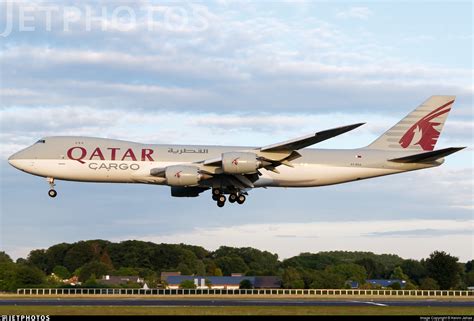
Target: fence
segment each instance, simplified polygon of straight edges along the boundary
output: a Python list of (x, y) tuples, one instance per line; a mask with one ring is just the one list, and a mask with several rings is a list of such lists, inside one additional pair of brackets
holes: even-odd
[(474, 297), (474, 290), (460, 291), (462, 290), (391, 290), (369, 289), (136, 289), (114, 288), (24, 288), (16, 290), (18, 295), (102, 295), (141, 295), (167, 296), (180, 295), (188, 295), (192, 296), (207, 295), (247, 295), (256, 296), (260, 295), (281, 296), (381, 296), (409, 296), (444, 297)]

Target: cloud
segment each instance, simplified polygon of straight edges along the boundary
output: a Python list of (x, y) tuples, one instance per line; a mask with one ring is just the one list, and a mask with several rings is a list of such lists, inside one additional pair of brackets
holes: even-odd
[(348, 9), (339, 12), (335, 15), (339, 18), (346, 19), (352, 18), (366, 20), (374, 13), (367, 7), (352, 7)]
[(408, 236), (411, 237), (437, 237), (441, 235), (467, 235), (472, 236), (473, 232), (472, 229), (459, 230), (439, 229), (414, 229), (412, 230), (394, 231), (378, 232), (368, 233), (367, 236), (380, 237), (390, 236), (391, 237), (404, 237)]
[[(222, 245), (241, 247), (250, 246), (278, 253), (281, 259), (297, 255), (302, 252), (312, 252), (338, 250), (359, 251), (372, 251), (376, 253), (395, 253), (405, 258), (412, 258), (419, 259), (427, 257), (433, 250), (445, 250), (465, 261), (472, 259), (472, 234), (466, 232), (466, 228), (474, 226), (474, 220), (457, 221), (453, 220), (427, 220), (418, 220), (349, 221), (339, 222), (273, 223), (236, 225), (214, 228), (201, 228), (197, 227), (185, 233), (178, 233), (163, 235), (131, 236), (131, 238), (159, 243), (182, 242), (188, 244), (202, 245), (206, 248), (213, 250)], [(420, 227), (430, 232), (413, 234)], [(413, 241), (417, 243), (416, 247), (412, 246)], [(378, 238), (374, 243), (374, 236)]]
[[(371, 6), (346, 8), (339, 20), (329, 16), (334, 7), (307, 2), (300, 6), (289, 2), (270, 7), (266, 4), (228, 1), (219, 4), (199, 5), (176, 1), (160, 5), (162, 9), (181, 7), (189, 14), (189, 24), (180, 27), (178, 16), (169, 17), (170, 28), (162, 12), (155, 15), (149, 29), (145, 13), (141, 12), (129, 30), (121, 31), (120, 21), (113, 20), (110, 13), (121, 4), (137, 8), (151, 4), (147, 1), (110, 3), (67, 1), (64, 6), (91, 7), (96, 14), (104, 4), (109, 13), (85, 32), (84, 15), (64, 31), (60, 14), (53, 16), (52, 31), (45, 30), (45, 14), (35, 14), (37, 29), (33, 32), (14, 32), (2, 40), (0, 59), (2, 89), (0, 93), (0, 169), (1, 178), (2, 248), (36, 244), (46, 245), (76, 238), (106, 238), (169, 233), (179, 237), (199, 224), (204, 229), (257, 224), (272, 224), (359, 220), (466, 219), (472, 217), (472, 148), (455, 154), (440, 168), (348, 184), (311, 189), (284, 189), (253, 190), (244, 208), (225, 206), (225, 215), (205, 195), (197, 199), (169, 198), (169, 188), (154, 186), (60, 182), (60, 197), (53, 202), (47, 197), (45, 180), (18, 172), (7, 166), (6, 157), (43, 136), (56, 135), (96, 136), (154, 143), (244, 145), (265, 145), (318, 130), (361, 121), (368, 123), (356, 131), (320, 144), (319, 148), (359, 147), (370, 142), (429, 96), (435, 94), (456, 94), (457, 99), (438, 146), (472, 146), (472, 67), (463, 58), (470, 50), (471, 35), (466, 35), (458, 14), (444, 17), (447, 46), (428, 38), (441, 39), (436, 29), (419, 30), (418, 37), (427, 46), (411, 46), (405, 35), (417, 36), (412, 30), (425, 26), (429, 15), (422, 15), (418, 25), (401, 25), (396, 34), (388, 36), (375, 18)], [(418, 13), (435, 10), (427, 5), (378, 6), (377, 16), (387, 14), (394, 19), (406, 20), (405, 7)], [(384, 227), (383, 232), (392, 233), (422, 230), (448, 232), (437, 226)], [(320, 234), (305, 233), (307, 245), (346, 247), (340, 240), (335, 243), (319, 242)], [(303, 239), (296, 231), (283, 230), (273, 238), (283, 241)], [(71, 224), (71, 217), (81, 217), (86, 222), (94, 221), (98, 229), (87, 229), (82, 221)], [(362, 248), (378, 248), (382, 253), (386, 235), (379, 244), (357, 243)], [(399, 239), (399, 248), (413, 252), (413, 244)], [(28, 236), (19, 241), (15, 231), (28, 229)], [(417, 239), (425, 251), (433, 238)], [(213, 238), (212, 246), (227, 242), (224, 234), (221, 239)], [(467, 235), (450, 235), (447, 245), (451, 243)], [(144, 206), (143, 199), (151, 199), (160, 206)], [(397, 253), (394, 243), (388, 240), (389, 249)], [(44, 1), (35, 1), (33, 7), (43, 6)], [(374, 237), (362, 236), (363, 240), (374, 242)], [(244, 231), (243, 236), (252, 241), (251, 234)], [(100, 23), (107, 23), (110, 28), (100, 29)], [(41, 215), (30, 216), (40, 209)], [(374, 227), (366, 233), (378, 232)], [(134, 224), (125, 223), (132, 217)], [(291, 243), (295, 249), (301, 243)], [(449, 6), (458, 11), (464, 8)]]
[[(248, 11), (243, 16), (228, 6), (201, 6), (209, 27), (199, 32), (177, 32), (164, 28), (146, 29), (146, 15), (137, 15), (136, 27), (127, 32), (118, 32), (114, 29), (83, 31), (83, 25), (72, 24), (70, 34), (57, 28), (48, 33), (21, 33), (7, 38), (0, 53), (3, 87), (8, 90), (1, 93), (3, 106), (89, 105), (97, 108), (146, 109), (151, 110), (162, 109), (178, 111), (207, 111), (220, 112), (224, 110), (317, 112), (326, 110), (359, 113), (363, 110), (391, 111), (400, 106), (408, 106), (435, 93), (457, 93), (462, 104), (458, 111), (472, 116), (472, 108), (468, 101), (472, 97), (471, 70), (467, 68), (408, 61), (374, 38), (348, 30), (318, 18), (305, 16), (293, 20), (273, 13), (262, 16), (254, 6), (247, 4)], [(187, 3), (175, 2), (170, 7), (184, 6), (190, 13), (193, 9)], [(348, 11), (365, 12), (362, 7), (354, 7)], [(116, 6), (110, 5), (107, 9), (110, 13)]]
[[(358, 122), (367, 122), (364, 126), (352, 132), (314, 147), (355, 148), (367, 145), (398, 121), (408, 110), (395, 117), (379, 116), (366, 113), (361, 113), (356, 116), (348, 114), (327, 112), (318, 114), (305, 113), (224, 111), (220, 113), (208, 112), (178, 112), (161, 110), (153, 111), (144, 111), (139, 109), (121, 110), (114, 108), (96, 108), (85, 105), (38, 106), (33, 109), (26, 106), (5, 107), (0, 110), (2, 147), (0, 153), (0, 157), (6, 158), (14, 152), (30, 145), (40, 137), (61, 135), (106, 137), (148, 143), (214, 144), (220, 144), (248, 146), (253, 145), (261, 146), (322, 130)], [(451, 127), (445, 129), (442, 138), (459, 143), (468, 144), (471, 138), (472, 123), (467, 121), (454, 121)], [(217, 141), (213, 138), (216, 134), (221, 138)]]

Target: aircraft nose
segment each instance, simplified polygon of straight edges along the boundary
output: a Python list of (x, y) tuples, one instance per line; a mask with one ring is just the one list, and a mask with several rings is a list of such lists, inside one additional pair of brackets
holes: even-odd
[(12, 155), (8, 158), (8, 160), (9, 164), (15, 167), (14, 162), (15, 164), (16, 156), (17, 153), (16, 153)]
[(19, 163), (21, 162), (21, 158), (19, 154), (22, 152), (18, 152), (13, 154), (8, 158), (8, 163), (12, 166), (16, 168), (19, 168)]

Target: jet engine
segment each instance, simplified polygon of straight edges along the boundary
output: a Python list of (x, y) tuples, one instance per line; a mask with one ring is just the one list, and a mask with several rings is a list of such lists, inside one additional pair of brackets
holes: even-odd
[(259, 160), (255, 153), (247, 152), (228, 152), (222, 154), (222, 167), (224, 172), (230, 174), (249, 174), (256, 173), (258, 168), (268, 165), (267, 162)]
[(199, 181), (205, 179), (210, 178), (210, 176), (199, 172), (199, 168), (195, 166), (177, 165), (174, 165), (166, 167), (165, 172), (165, 177), (168, 185), (173, 186), (195, 186), (199, 185)]

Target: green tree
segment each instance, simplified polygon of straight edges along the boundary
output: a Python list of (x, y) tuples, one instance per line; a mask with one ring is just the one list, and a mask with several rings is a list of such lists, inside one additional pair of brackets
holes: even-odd
[(307, 269), (318, 270), (322, 270), (329, 266), (337, 264), (342, 262), (337, 258), (335, 258), (329, 255), (323, 254), (317, 253), (319, 254), (307, 253), (301, 253), (300, 255), (284, 260), (282, 264), (284, 268), (285, 267), (291, 267)]
[(138, 276), (143, 277), (141, 278), (148, 279), (157, 278), (158, 276), (157, 272), (154, 271), (154, 270), (147, 268), (139, 268), (138, 271)]
[(282, 283), (284, 288), (293, 289), (299, 289), (304, 288), (304, 282), (298, 270), (292, 267), (288, 267), (290, 268), (285, 269), (282, 276)]
[(217, 267), (217, 268), (214, 269), (213, 275), (216, 276), (223, 276), (222, 270), (221, 269)]
[(65, 255), (63, 265), (70, 271), (74, 271), (78, 268), (90, 262), (94, 259), (94, 252), (89, 242), (81, 241), (76, 243), (69, 249)]
[(58, 277), (61, 279), (68, 279), (71, 275), (71, 274), (67, 268), (61, 265), (56, 265), (53, 269), (53, 273)]
[(390, 283), (389, 288), (396, 290), (400, 290), (401, 288), (401, 284), (399, 282), (395, 282), (391, 284)]
[(434, 251), (426, 261), (426, 267), (428, 272), (428, 276), (436, 280), (439, 285), (440, 289), (448, 289), (455, 288), (460, 282), (460, 276), (461, 270), (458, 264), (458, 258), (450, 255), (443, 251)]
[(114, 275), (123, 276), (134, 276), (139, 275), (139, 272), (137, 268), (127, 267), (121, 267), (114, 272)]
[(406, 281), (410, 279), (409, 278), (405, 273), (404, 275), (402, 268), (399, 266), (397, 266), (393, 271), (390, 277), (391, 279), (404, 280)]
[(250, 280), (246, 279), (245, 279), (241, 281), (239, 285), (239, 289), (252, 289), (253, 287), (253, 285)]
[(103, 285), (99, 284), (97, 281), (95, 273), (92, 273), (89, 277), (82, 285), (83, 287), (88, 288), (94, 288), (103, 287)]
[(406, 290), (416, 290), (417, 288), (417, 286), (411, 282), (409, 281), (407, 281), (404, 288)]
[(45, 272), (49, 273), (52, 272), (55, 266), (59, 265), (64, 266), (64, 259), (67, 252), (72, 246), (71, 244), (65, 243), (61, 243), (52, 246), (47, 249), (45, 253), (46, 257), (47, 265), (47, 271)]
[(204, 275), (206, 274), (206, 270), (205, 265), (202, 260), (196, 260), (192, 268), (193, 273), (196, 275)]
[(423, 279), (420, 282), (420, 289), (427, 290), (437, 290), (439, 289), (439, 285), (436, 280), (428, 277)]
[(278, 254), (273, 254), (267, 251), (263, 251), (249, 247), (237, 248), (222, 246), (212, 254), (217, 259), (224, 257), (240, 257), (248, 268), (246, 271), (241, 270), (232, 272), (239, 272), (246, 273), (250, 270), (254, 271), (254, 274), (262, 274), (266, 272), (270, 274), (274, 274), (277, 272), (279, 265), (278, 258)]
[(46, 275), (40, 269), (35, 266), (21, 264), (17, 265), (14, 278), (14, 288), (30, 288), (39, 287), (43, 286), (46, 280)]
[(110, 273), (111, 270), (109, 266), (101, 262), (95, 261), (87, 263), (85, 265), (81, 267), (80, 271), (78, 276), (80, 281), (83, 282), (87, 280), (93, 275), (98, 278), (100, 278), (105, 275)]
[(364, 267), (367, 273), (367, 278), (370, 279), (381, 278), (384, 276), (385, 270), (384, 266), (381, 263), (377, 262), (372, 258), (367, 257), (358, 260), (354, 262), (354, 263)]
[(324, 271), (315, 271), (314, 279), (309, 288), (322, 289), (335, 289), (344, 288), (345, 286), (346, 279), (343, 275), (332, 272), (329, 268)]
[(223, 256), (225, 257), (220, 257), (215, 260), (216, 264), (222, 271), (224, 275), (231, 275), (231, 273), (235, 273), (237, 272), (244, 273), (248, 270), (249, 270), (248, 266), (246, 265), (243, 259), (237, 256)]
[(181, 263), (180, 262), (176, 268), (177, 271), (181, 272), (182, 275), (189, 275), (193, 274), (192, 271), (192, 270), (186, 263), (182, 262)]
[(46, 273), (48, 270), (48, 264), (46, 255), (46, 251), (44, 249), (41, 249), (37, 250), (32, 250), (29, 254), (27, 258), (27, 263), (35, 266), (41, 270)]
[(404, 261), (401, 257), (391, 254), (385, 254), (377, 255), (371, 252), (366, 252), (336, 251), (332, 251), (328, 252), (320, 252), (316, 254), (308, 253), (303, 253), (298, 256), (288, 259), (283, 262), (284, 267), (290, 266), (320, 270), (324, 269), (330, 265), (335, 265), (343, 263), (354, 263), (359, 260), (366, 258), (370, 258), (384, 266), (384, 270), (392, 271), (395, 266), (399, 265)]
[(465, 267), (465, 272), (467, 273), (472, 271), (474, 267), (474, 260), (469, 260), (471, 261), (466, 262)]
[(182, 289), (195, 289), (196, 287), (196, 285), (193, 280), (184, 280), (180, 283), (179, 287)]
[(5, 252), (0, 252), (0, 291), (13, 291), (15, 288), (15, 283), (16, 265), (11, 259)]
[(13, 261), (7, 253), (3, 251), (0, 251), (0, 264), (7, 263), (7, 264), (11, 264), (15, 263)]
[(474, 270), (472, 270), (468, 272), (464, 275), (464, 283), (466, 286), (466, 287), (470, 286), (474, 286)]
[(407, 259), (409, 260), (404, 260), (402, 264), (401, 263), (401, 267), (403, 271), (409, 278), (410, 279), (414, 281), (418, 284), (420, 284), (421, 279), (425, 278), (427, 275), (426, 267), (420, 262), (412, 259)]
[(214, 259), (208, 258), (207, 258), (202, 262), (204, 263), (206, 268), (205, 275), (209, 275), (213, 276), (216, 268), (217, 268), (217, 266), (214, 261)]
[(326, 271), (340, 275), (346, 281), (351, 280), (356, 281), (360, 284), (364, 283), (367, 278), (367, 273), (364, 267), (354, 263), (343, 263), (345, 264), (340, 264), (333, 266), (328, 267)]

